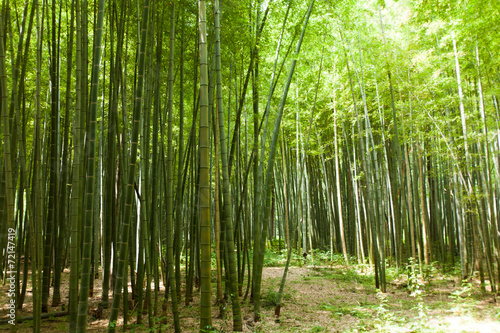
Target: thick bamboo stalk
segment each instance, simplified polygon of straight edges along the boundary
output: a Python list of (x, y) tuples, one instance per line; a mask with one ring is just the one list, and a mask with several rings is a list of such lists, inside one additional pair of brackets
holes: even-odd
[(91, 265), (93, 225), (94, 194), (95, 186), (94, 179), (95, 175), (96, 143), (96, 128), (99, 86), (100, 65), (103, 27), (104, 23), (104, 10), (105, 0), (100, 0), (99, 3), (96, 36), (94, 43), (94, 60), (92, 66), (91, 93), (91, 106), (89, 124), (90, 122), (89, 130), (87, 134), (87, 143), (88, 147), (87, 154), (86, 186), (85, 201), (85, 222), (83, 226), (83, 241), (81, 281), (80, 290), (76, 331), (85, 333), (87, 324), (88, 302), (89, 292), (91, 280)]
[(199, 182), (200, 192), (200, 226), (201, 230), (200, 237), (201, 260), (200, 275), (201, 298), (200, 305), (200, 331), (206, 330), (210, 330), (212, 326), (211, 313), (211, 283), (210, 278), (211, 274), (210, 245), (210, 229), (209, 160), (209, 143), (208, 86), (208, 63), (207, 40), (206, 17), (206, 4), (204, 0), (199, 0), (199, 48), (200, 70), (200, 109), (199, 132), (199, 157), (200, 177)]

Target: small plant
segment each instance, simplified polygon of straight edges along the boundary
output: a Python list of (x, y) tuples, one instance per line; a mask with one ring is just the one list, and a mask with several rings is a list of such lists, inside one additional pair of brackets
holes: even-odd
[[(266, 267), (284, 267), (286, 263), (287, 259), (287, 253), (286, 249), (282, 249), (281, 253), (266, 250), (264, 258), (263, 266)], [(295, 253), (294, 251), (291, 256), (291, 261), (293, 262), (300, 263), (302, 258)]]
[(274, 238), (276, 239), (270, 239), (268, 242), (268, 247), (269, 251), (276, 253), (281, 253), (279, 252), (285, 249), (286, 251), (285, 240), (283, 239), (278, 239)]
[(362, 317), (366, 315), (361, 311), (363, 310), (358, 308), (342, 307), (338, 307), (328, 303), (323, 303), (320, 307), (321, 310), (331, 311), (331, 316), (337, 319), (339, 319), (343, 316), (345, 315), (349, 315), (353, 317), (361, 318)]
[(383, 293), (377, 289), (377, 295), (376, 295), (379, 300), (379, 304), (376, 309), (377, 317), (375, 321), (375, 326), (379, 332), (387, 331), (394, 321), (394, 314), (388, 310), (387, 305), (388, 301), (387, 298), (387, 294)]
[(386, 279), (387, 281), (391, 281), (395, 280), (400, 277), (402, 271), (395, 266), (389, 266), (387, 267), (386, 268)]
[(453, 299), (454, 306), (451, 311), (455, 314), (458, 315), (466, 313), (470, 310), (471, 302), (471, 298), (472, 284), (466, 280), (462, 280), (461, 288), (453, 292), (449, 297)]
[(436, 275), (437, 270), (436, 268), (438, 264), (439, 263), (435, 261), (433, 262), (432, 262), (428, 265), (423, 265), (422, 272), (423, 270), (423, 276), (424, 280), (430, 283), (432, 278)]
[(316, 250), (313, 250), (315, 261), (317, 261), (317, 264), (322, 265), (327, 265), (331, 262), (330, 257), (330, 252), (328, 251), (323, 251), (319, 249), (314, 249)]
[[(272, 291), (268, 291), (263, 297), (263, 305), (265, 306), (274, 307), (278, 305), (278, 292)], [(284, 305), (282, 304), (284, 300), (289, 300), (292, 296), (288, 293), (283, 293), (282, 296), (281, 301), (281, 305)]]
[(353, 268), (349, 268), (345, 269), (336, 269), (330, 273), (332, 279), (335, 279), (336, 281), (343, 282), (358, 284), (368, 285), (372, 285), (374, 282), (374, 276), (361, 274)]
[(410, 257), (408, 260), (409, 262), (406, 267), (408, 278), (408, 287), (407, 287), (410, 293), (410, 296), (414, 296), (415, 291), (422, 289), (423, 285), (419, 280), (417, 275), (418, 265), (414, 258)]
[(494, 318), (497, 318), (495, 319), (500, 320), (500, 309), (496, 309), (495, 313), (494, 314)]
[(211, 326), (207, 326), (205, 327), (200, 329), (200, 332), (208, 333), (211, 332), (216, 332), (218, 331), (215, 327)]
[(417, 272), (418, 265), (413, 258), (409, 257), (409, 264), (407, 265), (408, 275), (408, 289), (410, 293), (410, 296), (415, 298), (417, 303), (413, 310), (417, 310), (420, 323), (425, 323), (426, 315), (427, 310), (428, 310), (423, 301), (424, 291), (424, 286), (418, 278)]

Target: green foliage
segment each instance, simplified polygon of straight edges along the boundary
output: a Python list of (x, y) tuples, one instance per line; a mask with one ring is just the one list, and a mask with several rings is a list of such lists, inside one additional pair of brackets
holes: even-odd
[(418, 264), (415, 260), (415, 259), (411, 257), (407, 260), (410, 262), (406, 265), (406, 269), (408, 276), (408, 289), (410, 292), (411, 297), (416, 295), (416, 294), (420, 295), (423, 285), (418, 278)]
[[(287, 255), (287, 250), (285, 249), (280, 252), (281, 253), (267, 250), (265, 254), (264, 259), (263, 266), (266, 267), (283, 267), (286, 265)], [(303, 258), (295, 253), (296, 252), (292, 252), (291, 259), (291, 265), (297, 264), (300, 263)]]
[[(339, 253), (335, 253), (332, 255), (330, 250), (314, 249), (313, 252), (315, 265), (322, 266), (345, 266), (346, 264), (343, 254)], [(352, 262), (356, 262), (356, 257), (350, 256), (349, 260)]]
[[(272, 290), (268, 290), (262, 297), (262, 302), (263, 306), (270, 307), (276, 307), (278, 304), (278, 292)], [(292, 298), (291, 294), (287, 293), (283, 293), (282, 295), (281, 302), (280, 302), (282, 307), (284, 303), (283, 301), (285, 300), (289, 300)]]
[(314, 333), (327, 332), (327, 328), (322, 326), (317, 325), (310, 329), (309, 332)]
[(356, 270), (353, 268), (349, 268), (345, 270), (338, 270), (334, 273), (332, 274), (332, 278), (338, 281), (344, 281), (357, 284), (362, 284), (368, 286), (374, 285), (375, 280), (373, 275), (361, 274)]
[[(324, 251), (320, 249), (314, 249), (313, 252), (315, 264), (321, 266), (328, 265), (332, 262), (330, 259), (330, 252), (328, 251)], [(342, 258), (344, 257), (342, 256), (341, 256)]]
[(428, 265), (423, 264), (422, 271), (424, 280), (428, 282), (429, 283), (431, 282), (433, 277), (435, 277), (437, 272), (437, 267), (438, 263), (439, 262), (435, 261), (433, 262), (432, 262)]
[(377, 316), (375, 322), (375, 326), (379, 332), (383, 331), (387, 331), (389, 327), (393, 324), (395, 318), (393, 313), (388, 309), (388, 305), (387, 294), (383, 293), (379, 290), (377, 290), (377, 297), (379, 300), (379, 304), (377, 308), (376, 307), (376, 312)]
[(269, 243), (268, 250), (269, 251), (276, 253), (280, 253), (280, 251), (285, 250), (286, 246), (285, 244), (285, 240), (281, 239), (272, 239), (267, 243)]
[(219, 332), (219, 330), (216, 330), (218, 329), (212, 326), (205, 326), (207, 327), (200, 328), (200, 332), (206, 333), (215, 332)]
[[(424, 285), (419, 281), (417, 273), (418, 265), (414, 259), (415, 258), (410, 257), (409, 262), (406, 267), (407, 272), (408, 276), (408, 289), (410, 293), (410, 296), (414, 297), (417, 303), (417, 305), (411, 309), (417, 311), (418, 315), (418, 319), (417, 324), (419, 328), (425, 327), (426, 323), (428, 307), (425, 304), (423, 300), (424, 292)], [(433, 267), (431, 264), (427, 267)]]
[(474, 302), (471, 297), (472, 293), (472, 286), (471, 282), (462, 279), (461, 288), (452, 292), (449, 298), (453, 299), (453, 307), (451, 310), (453, 314), (457, 315), (461, 315), (469, 313)]
[(325, 310), (331, 312), (331, 317), (341, 320), (342, 316), (349, 315), (353, 317), (359, 318), (368, 317), (367, 309), (363, 307), (342, 304), (341, 306), (338, 306), (327, 303), (323, 303), (320, 307), (321, 310)]
[(390, 281), (395, 280), (400, 277), (404, 274), (403, 270), (399, 269), (394, 265), (388, 265), (386, 268), (386, 277), (387, 281)]
[(495, 309), (495, 315), (494, 315), (496, 319), (500, 321), (500, 309), (496, 308), (498, 309)]

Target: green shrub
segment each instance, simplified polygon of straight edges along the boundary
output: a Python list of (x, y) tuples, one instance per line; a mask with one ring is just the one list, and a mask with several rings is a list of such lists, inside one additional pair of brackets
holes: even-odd
[[(270, 290), (264, 294), (262, 298), (262, 302), (263, 306), (270, 307), (276, 307), (278, 304), (278, 292)], [(288, 293), (283, 293), (282, 296), (281, 301), (281, 305), (283, 305), (283, 301), (291, 299), (291, 295)]]

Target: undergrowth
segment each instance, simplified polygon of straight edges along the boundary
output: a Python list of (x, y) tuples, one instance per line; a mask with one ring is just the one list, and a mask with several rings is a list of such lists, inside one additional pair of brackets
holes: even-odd
[[(447, 331), (449, 323), (439, 320), (439, 316), (482, 316), (475, 307), (477, 301), (473, 298), (482, 296), (474, 292), (474, 283), (467, 281), (453, 288), (452, 283), (456, 280), (457, 266), (445, 265), (434, 262), (427, 265), (411, 258), (397, 268), (392, 258), (386, 261), (387, 294), (375, 289), (375, 276), (372, 265), (365, 263), (358, 264), (354, 259), (347, 264), (341, 254), (332, 254), (326, 250), (315, 250), (310, 252), (306, 260), (293, 251), (291, 266), (302, 266), (306, 264), (310, 271), (301, 277), (301, 283), (313, 284), (318, 283), (324, 284), (324, 281), (334, 281), (341, 295), (349, 295), (350, 304), (340, 296), (329, 301), (321, 302), (315, 309), (322, 311), (327, 311), (334, 322), (342, 323), (347, 317), (358, 322), (343, 331), (362, 332), (386, 332), (399, 331), (426, 332)], [(274, 247), (267, 251), (264, 265), (268, 267), (283, 267), (286, 262), (286, 249)], [(272, 290), (263, 295), (263, 305), (268, 306), (276, 306), (277, 293)], [(500, 310), (488, 307), (488, 316), (500, 320)], [(320, 332), (327, 331), (325, 327), (316, 325), (307, 332)], [(370, 299), (363, 302), (360, 297), (355, 295), (364, 295)], [(284, 299), (291, 296), (285, 294)]]

